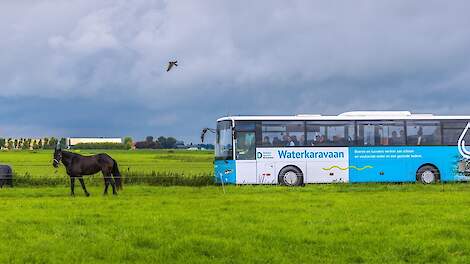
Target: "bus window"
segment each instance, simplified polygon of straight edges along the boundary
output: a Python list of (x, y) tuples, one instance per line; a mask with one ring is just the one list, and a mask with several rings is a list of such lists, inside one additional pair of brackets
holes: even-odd
[(357, 144), (361, 146), (377, 146), (400, 145), (405, 145), (404, 121), (358, 121), (357, 124)]
[(216, 136), (215, 155), (215, 159), (232, 159), (232, 128), (231, 121), (222, 121), (217, 124)]
[(348, 146), (353, 144), (355, 139), (354, 126), (354, 122), (350, 121), (307, 121), (307, 145), (312, 146)]
[(439, 121), (407, 121), (407, 139), (408, 145), (441, 145), (441, 127)]
[[(469, 121), (463, 120), (443, 120), (441, 121), (442, 129), (442, 135), (443, 145), (457, 145), (459, 138), (461, 135), (467, 124), (470, 120)], [(464, 138), (464, 139), (466, 143), (470, 142), (470, 133), (467, 133)]]
[(256, 138), (256, 122), (252, 121), (236, 121), (235, 125), (236, 137), (236, 143), (235, 154), (237, 160), (255, 160)]
[(236, 159), (239, 160), (254, 160), (255, 158), (255, 132), (237, 132), (236, 149)]
[(262, 124), (262, 147), (283, 147), (304, 146), (305, 142), (304, 122), (294, 121), (263, 121)]

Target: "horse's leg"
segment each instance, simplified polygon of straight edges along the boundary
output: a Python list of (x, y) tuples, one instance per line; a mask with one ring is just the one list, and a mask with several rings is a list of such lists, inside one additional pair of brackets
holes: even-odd
[(74, 191), (75, 178), (74, 176), (70, 176), (70, 184), (71, 192), (71, 196), (75, 196)]
[(84, 190), (84, 192), (86, 196), (90, 196), (90, 195), (87, 190), (85, 186), (85, 184), (82, 176), (80, 176), (79, 179), (81, 185), (83, 190)]
[(105, 185), (104, 193), (102, 194), (106, 195), (108, 194), (109, 180), (109, 176), (107, 176), (103, 171), (103, 174)]
[(110, 171), (103, 171), (103, 174), (106, 179), (107, 179), (107, 183), (105, 192), (107, 193), (108, 186), (111, 185), (113, 191), (113, 195), (117, 195), (115, 183), (112, 177), (112, 175)]
[(114, 179), (111, 178), (112, 177), (110, 172), (109, 177), (110, 175), (110, 182), (112, 187), (113, 193), (113, 195), (117, 195), (116, 189), (116, 185)]

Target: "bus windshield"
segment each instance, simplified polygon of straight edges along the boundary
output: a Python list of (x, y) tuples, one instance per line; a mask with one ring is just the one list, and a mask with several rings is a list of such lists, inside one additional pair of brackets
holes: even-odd
[(223, 159), (225, 160), (232, 159), (232, 153), (233, 149), (232, 144), (232, 126), (231, 121), (220, 121), (222, 122), (218, 122), (217, 126), (216, 137), (215, 154), (215, 158), (218, 159)]

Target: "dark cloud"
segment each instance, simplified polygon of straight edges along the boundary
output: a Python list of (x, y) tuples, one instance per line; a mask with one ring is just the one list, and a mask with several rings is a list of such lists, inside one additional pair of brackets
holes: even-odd
[[(369, 109), (380, 110), (396, 109), (445, 114), (464, 114), (470, 111), (466, 103), (467, 86), (470, 80), (470, 15), (470, 5), (466, 0), (447, 3), (440, 1), (398, 1), (388, 2), (366, 1), (155, 1), (149, 0), (126, 1), (5, 1), (0, 6), (0, 70), (1, 96), (4, 128), (2, 133), (40, 136), (45, 135), (117, 136), (174, 135), (196, 142), (200, 127), (213, 126), (216, 118), (228, 114), (278, 114), (317, 113), (336, 114), (344, 111)], [(178, 59), (180, 66), (168, 73), (164, 71), (169, 59)]]

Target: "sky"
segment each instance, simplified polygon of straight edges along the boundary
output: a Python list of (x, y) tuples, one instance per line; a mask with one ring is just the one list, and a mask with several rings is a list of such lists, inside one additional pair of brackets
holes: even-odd
[[(199, 143), (200, 129), (214, 126), (217, 118), (228, 115), (243, 115), (338, 114), (346, 111), (365, 110), (407, 110), (418, 113), (453, 114), (470, 114), (470, 15), (470, 1), (423, 1), (393, 0), (320, 1), (308, 0), (278, 1), (274, 0), (244, 1), (136, 0), (132, 1), (84, 0), (1, 0), (0, 8), (0, 136), (27, 137), (60, 136), (131, 136), (138, 140), (148, 136), (174, 136), (187, 142)], [(169, 60), (178, 60), (178, 67), (166, 73), (166, 66)]]

